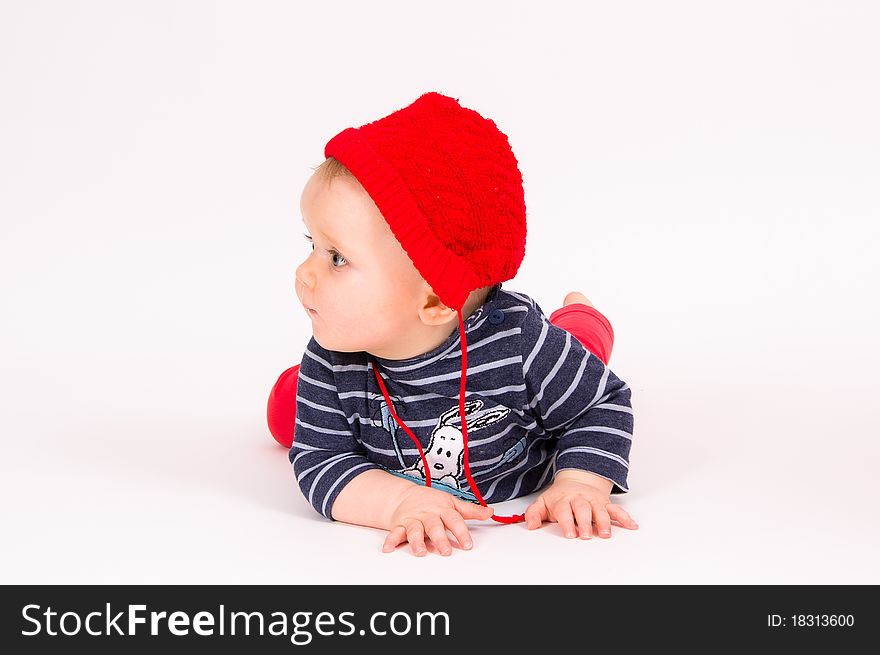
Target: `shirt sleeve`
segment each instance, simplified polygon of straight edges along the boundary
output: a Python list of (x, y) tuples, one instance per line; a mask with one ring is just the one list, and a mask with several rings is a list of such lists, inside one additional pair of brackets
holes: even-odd
[(597, 356), (590, 352), (569, 332), (553, 324), (540, 312), (530, 312), (522, 324), (523, 375), (526, 397), (525, 411), (541, 429), (558, 436), (555, 470), (578, 469), (594, 473), (613, 482), (611, 494), (628, 493), (627, 479), (633, 430), (633, 417), (630, 388), (611, 371)]
[(312, 336), (306, 348), (300, 366), (297, 388), (294, 439), (289, 455), (297, 482), (309, 503), (323, 516), (332, 520), (332, 507), (341, 490), (357, 475), (367, 470), (381, 467), (367, 458), (365, 448), (359, 443), (346, 415), (342, 410), (332, 365), (330, 352), (321, 347)]

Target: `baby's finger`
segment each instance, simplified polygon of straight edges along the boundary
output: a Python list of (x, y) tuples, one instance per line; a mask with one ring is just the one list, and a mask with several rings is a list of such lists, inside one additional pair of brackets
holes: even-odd
[(560, 525), (564, 536), (568, 538), (572, 538), (576, 537), (576, 533), (573, 515), (571, 505), (569, 499), (561, 499), (554, 504), (552, 509), (553, 517)]
[(431, 540), (442, 556), (446, 556), (450, 555), (452, 550), (444, 525), (439, 516), (432, 516), (423, 520), (427, 535)]
[(547, 508), (543, 497), (541, 497), (526, 509), (525, 516), (526, 525), (529, 530), (540, 528), (543, 522), (549, 518)]
[(623, 508), (612, 503), (606, 506), (607, 511), (609, 512), (610, 516), (623, 526), (629, 529), (637, 529), (638, 525)]
[(455, 508), (461, 515), (465, 519), (471, 519), (484, 520), (490, 518), (494, 511), (491, 507), (483, 506), (455, 499), (454, 504)]
[(609, 505), (608, 501), (602, 500), (593, 500), (591, 502), (593, 509), (594, 522), (596, 523), (599, 536), (603, 538), (610, 538), (611, 533), (610, 517), (605, 505)]
[(400, 544), (406, 541), (406, 529), (402, 526), (398, 525), (391, 529), (386, 537), (383, 546), (383, 552), (391, 552)]
[(592, 506), (587, 499), (577, 495), (571, 502), (571, 504), (578, 527), (579, 535), (582, 539), (590, 539), (592, 536), (592, 522), (593, 510)]
[(427, 549), (424, 540), (424, 528), (420, 521), (413, 519), (406, 524), (406, 535), (412, 551), (415, 556), (423, 556), (427, 554)]
[(452, 532), (462, 549), (470, 549), (474, 546), (465, 522), (461, 515), (457, 511), (451, 510), (442, 514), (441, 516), (447, 528)]

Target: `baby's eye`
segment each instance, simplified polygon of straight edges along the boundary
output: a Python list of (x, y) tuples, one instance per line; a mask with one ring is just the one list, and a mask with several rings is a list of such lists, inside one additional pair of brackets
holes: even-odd
[(344, 263), (339, 266), (335, 266), (336, 268), (340, 268), (344, 266), (347, 261), (341, 254), (334, 250), (327, 251), (331, 254), (331, 262), (333, 262), (334, 258), (338, 258)]
[[(326, 250), (331, 256), (331, 264), (335, 268), (342, 268), (347, 262), (346, 258), (337, 251), (333, 249)], [(313, 249), (314, 249), (313, 239), (308, 234), (303, 233), (304, 238), (311, 244)], [(337, 266), (333, 263), (337, 257), (344, 263)]]

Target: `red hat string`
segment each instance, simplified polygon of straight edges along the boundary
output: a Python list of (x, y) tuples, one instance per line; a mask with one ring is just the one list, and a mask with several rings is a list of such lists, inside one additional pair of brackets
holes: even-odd
[[(466, 332), (460, 310), (457, 309), (461, 342), (461, 349), (462, 357), (459, 402), (459, 412), (462, 423), (463, 457), (464, 472), (470, 488), (480, 504), (484, 507), (488, 506), (480, 492), (473, 478), (469, 468), (465, 401), (467, 358)], [(425, 476), (425, 485), (431, 488), (431, 481), (430, 468), (419, 440), (398, 416), (394, 408), (384, 383), (373, 360), (373, 367), (374, 373), (390, 412), (397, 423), (409, 436), (416, 446), (423, 465)], [(493, 514), (491, 518), (497, 522), (505, 524), (524, 522), (524, 514), (516, 514), (508, 516), (501, 516)]]

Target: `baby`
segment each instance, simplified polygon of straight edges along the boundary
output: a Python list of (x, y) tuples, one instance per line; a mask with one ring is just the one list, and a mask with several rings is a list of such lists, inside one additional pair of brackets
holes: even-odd
[[(406, 541), (415, 555), (427, 554), (426, 539), (442, 556), (452, 553), (449, 532), (464, 550), (473, 546), (465, 520), (524, 521), (530, 530), (557, 521), (566, 537), (591, 538), (594, 522), (599, 535), (609, 538), (611, 519), (632, 530), (638, 525), (609, 495), (625, 493), (633, 420), (629, 388), (606, 367), (614, 336), (609, 323), (582, 294), (573, 291), (549, 320), (531, 297), (502, 288), (502, 283), (513, 278), (524, 256), (526, 229), (522, 176), (507, 139), (494, 122), (440, 93), (430, 92), (382, 119), (340, 132), (325, 145), (325, 159), (304, 187), (300, 208), (313, 250), (296, 271), (296, 291), (313, 327), (301, 364), (284, 371), (270, 393), (268, 415), (271, 434), (287, 447), (298, 485), (311, 505), (329, 519), (388, 530), (382, 549), (388, 553)], [(543, 490), (522, 516), (498, 517), (487, 503), (507, 500)]]

